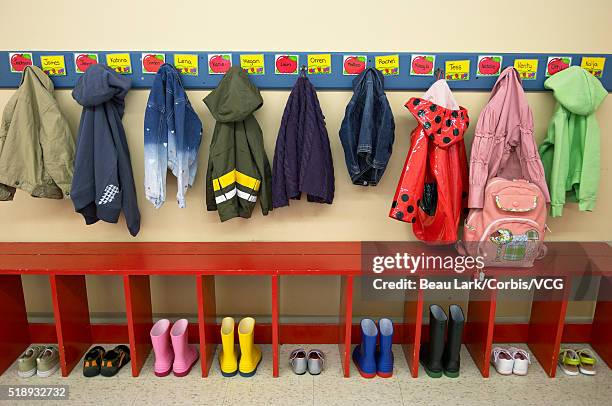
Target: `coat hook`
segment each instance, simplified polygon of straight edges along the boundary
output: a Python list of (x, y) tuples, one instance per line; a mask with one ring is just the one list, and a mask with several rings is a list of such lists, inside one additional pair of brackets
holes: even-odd
[(444, 76), (444, 72), (441, 68), (437, 68), (434, 73), (436, 77), (436, 80), (438, 80), (442, 77)]
[(300, 75), (305, 76), (306, 76), (307, 72), (307, 66), (305, 65), (301, 65), (300, 70)]

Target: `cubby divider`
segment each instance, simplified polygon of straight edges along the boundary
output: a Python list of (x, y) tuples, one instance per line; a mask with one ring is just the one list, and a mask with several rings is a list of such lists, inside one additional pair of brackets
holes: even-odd
[(152, 309), (150, 285), (150, 280), (148, 275), (124, 275), (123, 279), (125, 296), (127, 323), (131, 360), (132, 376), (138, 376), (151, 351), (152, 347), (150, 336), (150, 331), (153, 323), (152, 316)]
[(198, 303), (199, 339), (200, 345), (201, 369), (202, 377), (207, 377), (209, 373), (215, 354), (217, 343), (214, 335), (219, 333), (216, 327), (216, 310), (215, 277), (212, 275), (198, 275), (196, 278), (196, 283)]
[(423, 303), (423, 291), (420, 287), (419, 282), (419, 276), (408, 278), (416, 281), (417, 290), (407, 290), (404, 303), (403, 326), (403, 330), (401, 335), (402, 347), (412, 378), (418, 377), (419, 361), (419, 355), (421, 339), (422, 325)]
[(21, 278), (21, 275), (15, 274), (0, 275), (0, 318), (4, 326), (0, 331), (0, 375), (4, 372), (27, 347), (31, 343), (25, 302)]
[(61, 375), (65, 377), (69, 375), (72, 370), (81, 359), (92, 343), (91, 327), (89, 313), (85, 275), (75, 275), (51, 274), (50, 280), (60, 360)]

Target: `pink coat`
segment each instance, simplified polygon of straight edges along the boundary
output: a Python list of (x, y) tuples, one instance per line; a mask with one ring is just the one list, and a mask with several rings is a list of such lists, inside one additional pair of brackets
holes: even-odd
[(484, 200), (484, 191), (488, 180), (495, 177), (500, 177), (511, 180), (516, 179), (524, 179), (537, 185), (542, 191), (547, 203), (550, 202), (550, 196), (546, 182), (542, 163), (538, 152), (533, 133), (533, 116), (520, 82), (518, 72), (510, 66), (502, 72), (493, 88), (489, 102), (480, 114), (475, 131), (475, 136), (472, 146), (470, 163), (469, 190), (468, 207), (473, 208), (482, 208)]

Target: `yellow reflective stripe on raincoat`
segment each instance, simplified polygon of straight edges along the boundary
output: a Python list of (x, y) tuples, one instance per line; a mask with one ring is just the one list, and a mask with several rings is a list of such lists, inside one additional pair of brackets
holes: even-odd
[(230, 186), (234, 183), (237, 183), (247, 188), (257, 191), (259, 190), (261, 182), (257, 179), (250, 176), (242, 173), (235, 169), (217, 178), (213, 179), (213, 188), (215, 192), (223, 188)]

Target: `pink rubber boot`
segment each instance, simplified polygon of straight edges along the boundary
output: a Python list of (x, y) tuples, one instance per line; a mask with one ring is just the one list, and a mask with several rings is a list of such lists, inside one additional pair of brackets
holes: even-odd
[(192, 346), (188, 345), (188, 336), (187, 331), (188, 323), (188, 319), (180, 319), (174, 323), (170, 333), (174, 350), (174, 356), (173, 371), (175, 376), (180, 377), (186, 376), (198, 359), (199, 355), (198, 351)]
[(155, 375), (159, 377), (163, 377), (168, 375), (172, 369), (174, 359), (174, 355), (170, 340), (170, 321), (166, 319), (161, 319), (155, 323), (151, 330), (150, 334), (155, 356), (154, 371)]

